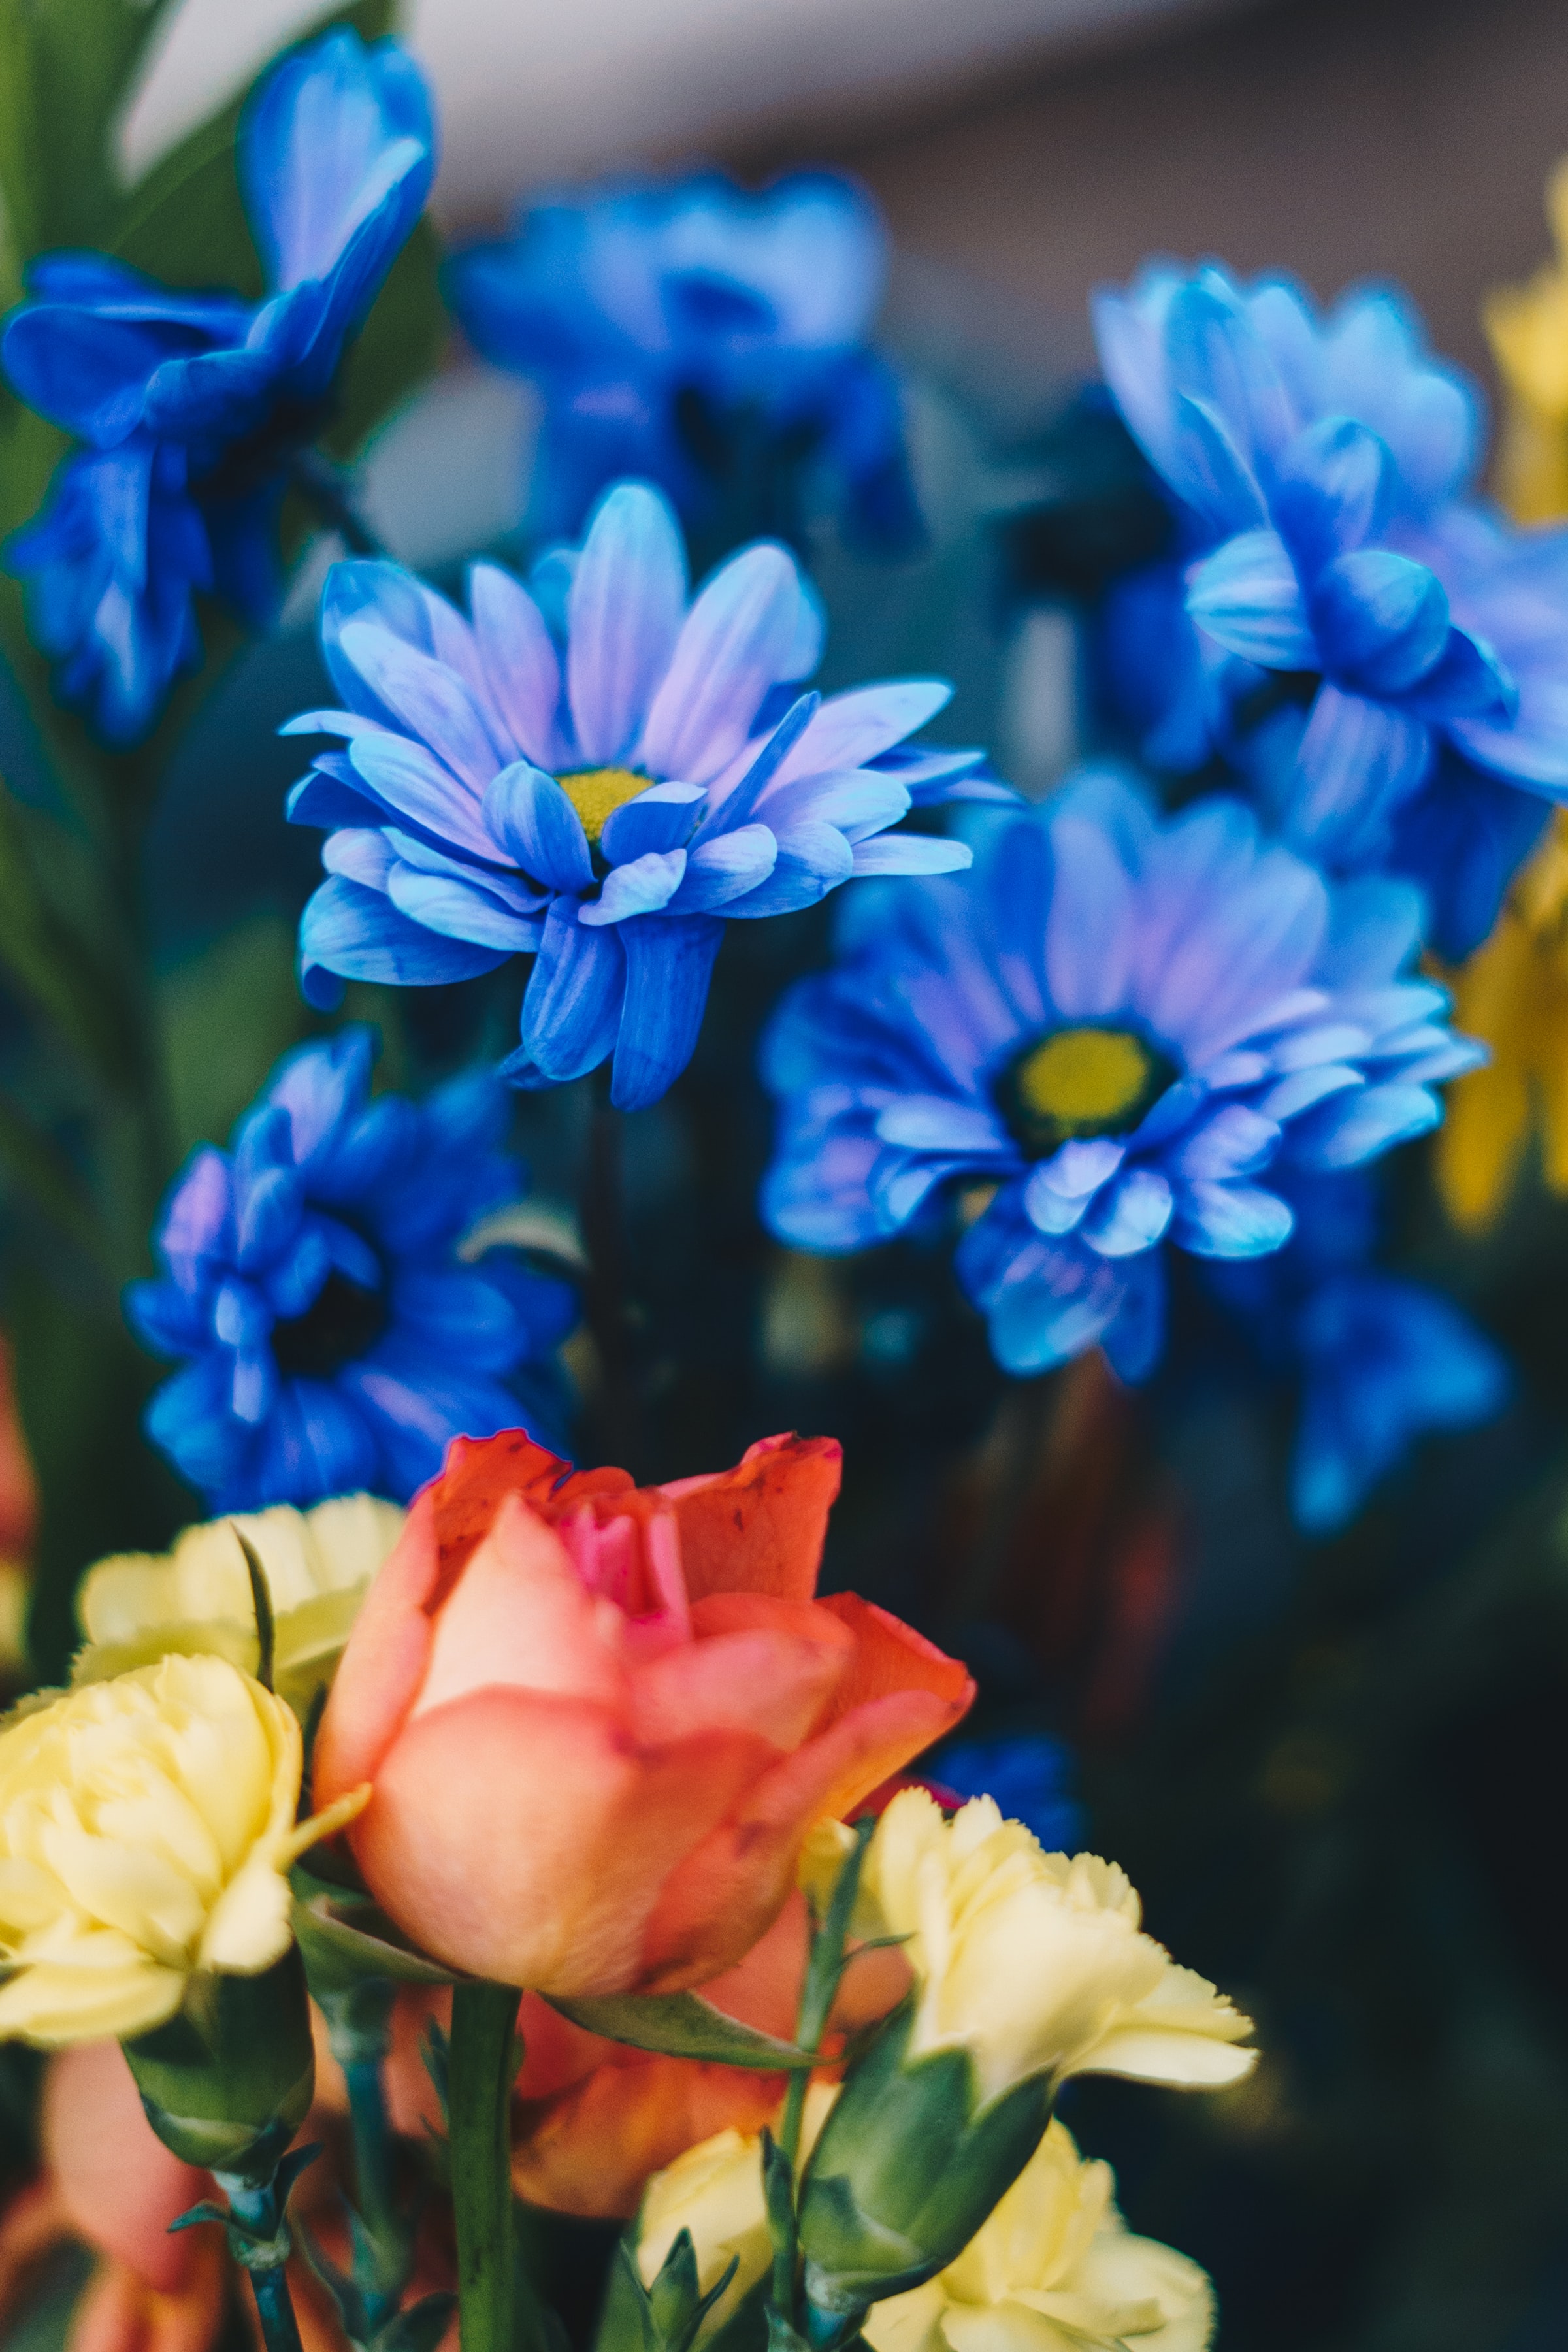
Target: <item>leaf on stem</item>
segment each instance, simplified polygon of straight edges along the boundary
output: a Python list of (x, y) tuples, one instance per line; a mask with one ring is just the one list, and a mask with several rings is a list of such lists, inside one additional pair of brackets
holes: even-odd
[(615, 1995), (589, 1998), (548, 1997), (552, 2006), (571, 2021), (606, 2039), (653, 2053), (766, 2072), (808, 2070), (816, 2062), (812, 2052), (741, 2023), (692, 1991), (666, 1995)]

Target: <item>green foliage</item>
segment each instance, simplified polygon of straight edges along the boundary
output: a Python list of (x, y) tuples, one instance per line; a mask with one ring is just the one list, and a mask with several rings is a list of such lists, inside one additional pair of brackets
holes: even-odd
[(551, 2005), (586, 2031), (637, 2048), (669, 2055), (766, 2072), (809, 2069), (814, 2060), (810, 2052), (740, 2023), (692, 1991), (666, 1995), (616, 1995), (590, 1998), (551, 1997)]

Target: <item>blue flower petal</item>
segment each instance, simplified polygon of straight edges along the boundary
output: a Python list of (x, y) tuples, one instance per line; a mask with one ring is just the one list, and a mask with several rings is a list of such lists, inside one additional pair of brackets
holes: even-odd
[(692, 827), (695, 805), (704, 798), (702, 787), (677, 782), (658, 784), (613, 810), (603, 829), (601, 845), (605, 857), (614, 866), (627, 864), (648, 853), (667, 852), (683, 845)]
[(538, 1068), (554, 1083), (563, 1083), (595, 1068), (615, 1047), (626, 983), (626, 960), (617, 925), (586, 929), (579, 924), (575, 901), (560, 899), (552, 906), (521, 1008), (521, 1046)]
[(334, 877), (318, 888), (306, 907), (300, 930), (300, 984), (309, 1003), (331, 1006), (338, 998), (322, 988), (319, 974), (405, 985), (440, 984), (491, 971), (506, 959), (504, 953), (433, 932), (401, 914), (387, 898), (353, 882)]
[(1241, 1183), (1190, 1181), (1182, 1185), (1172, 1235), (1184, 1247), (1198, 1256), (1227, 1258), (1255, 1258), (1279, 1250), (1289, 1238), (1295, 1221), (1289, 1204), (1271, 1192)]
[(605, 877), (598, 900), (584, 903), (579, 911), (579, 923), (591, 928), (616, 924), (628, 919), (657, 912), (666, 906), (679, 887), (686, 868), (686, 852), (678, 849), (665, 853), (648, 853), (627, 866), (615, 866)]
[(1319, 667), (1318, 646), (1301, 586), (1288, 550), (1275, 531), (1259, 528), (1241, 533), (1194, 565), (1188, 576), (1186, 610), (1198, 626), (1233, 655), (1268, 668), (1302, 669)]
[(773, 872), (779, 853), (776, 839), (767, 826), (756, 823), (699, 843), (688, 853), (685, 875), (670, 903), (671, 912), (689, 913), (712, 912), (730, 906), (733, 900), (758, 887)]
[(1292, 446), (1282, 463), (1270, 506), (1279, 531), (1307, 576), (1314, 576), (1343, 551), (1363, 547), (1380, 527), (1386, 503), (1387, 451), (1375, 434), (1348, 416), (1327, 417), (1308, 429)]
[(1426, 565), (1386, 549), (1360, 549), (1339, 555), (1313, 580), (1310, 605), (1312, 624), (1322, 650), (1324, 667), (1372, 695), (1399, 695), (1427, 676), (1445, 650), (1450, 631), (1450, 603), (1438, 579)]
[(973, 852), (966, 844), (925, 835), (899, 833), (855, 842), (850, 872), (857, 877), (880, 876), (933, 876), (967, 870), (973, 862)]
[(1156, 1169), (1134, 1168), (1107, 1186), (1092, 1202), (1079, 1230), (1082, 1243), (1103, 1257), (1119, 1259), (1135, 1255), (1156, 1245), (1172, 1222), (1175, 1199), (1169, 1180)]
[(388, 877), (387, 892), (394, 906), (413, 921), (447, 937), (510, 953), (532, 951), (538, 947), (542, 919), (517, 912), (482, 887), (458, 877), (429, 873), (398, 863)]
[(766, 692), (787, 670), (803, 594), (795, 562), (784, 548), (760, 542), (733, 556), (700, 592), (684, 621), (668, 667), (653, 698), (637, 754), (641, 762), (657, 774), (705, 783), (721, 772), (744, 745)]
[(816, 902), (852, 876), (856, 853), (835, 828), (825, 825), (801, 824), (777, 837), (777, 857), (770, 874), (757, 887), (727, 904), (726, 913), (734, 918), (751, 919), (795, 910)]
[(644, 1108), (659, 1099), (689, 1061), (700, 1031), (723, 925), (717, 918), (698, 917), (628, 922), (620, 932), (626, 953), (626, 996), (615, 1051), (611, 1098), (616, 1108), (627, 1111)]
[(489, 692), (525, 758), (548, 771), (555, 759), (562, 687), (560, 662), (542, 614), (523, 585), (498, 565), (481, 562), (469, 567), (468, 587), (474, 630)]
[(482, 798), (441, 764), (423, 743), (380, 732), (354, 738), (348, 753), (354, 769), (389, 811), (412, 821), (438, 842), (446, 841), (478, 856), (497, 859), (497, 845), (484, 821)]
[[(343, 625), (339, 640), (340, 655), (371, 692), (423, 746), (426, 742), (439, 745), (441, 759), (476, 796), (481, 795), (502, 762), (501, 754), (469, 688), (450, 668), (376, 622), (354, 620)], [(378, 738), (357, 738), (350, 752), (354, 757)]]
[(503, 850), (528, 875), (552, 889), (578, 895), (593, 887), (594, 871), (586, 836), (575, 808), (556, 780), (524, 761), (504, 769), (492, 782), (484, 796), (483, 814), (486, 828)]
[(1334, 1097), (1305, 1114), (1289, 1128), (1289, 1156), (1295, 1164), (1310, 1170), (1335, 1170), (1357, 1166), (1437, 1126), (1443, 1115), (1440, 1101), (1422, 1086), (1391, 1082), (1373, 1085)]
[[(620, 483), (601, 499), (587, 533), (570, 592), (567, 688), (576, 740), (586, 765), (610, 765), (628, 758), (642, 730), (651, 698), (670, 667), (681, 635), (687, 588), (684, 546), (668, 501), (646, 483)], [(685, 777), (681, 762), (653, 760), (650, 764), (673, 776)]]

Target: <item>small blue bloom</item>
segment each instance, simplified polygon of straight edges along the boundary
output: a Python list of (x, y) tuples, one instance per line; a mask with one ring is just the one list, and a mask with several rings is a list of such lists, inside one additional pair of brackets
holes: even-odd
[[(99, 455), (67, 458), (45, 517), (10, 541), (8, 563), (29, 581), (41, 646), (58, 659), (61, 696), (83, 703), (110, 740), (132, 740), (152, 722), (175, 671), (194, 658), (193, 586), (216, 588), (254, 623), (270, 616), (280, 584), (276, 521), (289, 458), (325, 424), (345, 341), (358, 328), (423, 208), (434, 172), (435, 144), (426, 89), (409, 55), (393, 40), (368, 47), (344, 28), (287, 58), (259, 86), (242, 115), (237, 157), (246, 206), (272, 290), (257, 305), (232, 294), (171, 289), (103, 254), (47, 254), (27, 270), (27, 299), (10, 314), (0, 347), (5, 373), (16, 394)], [(151, 467), (156, 495), (132, 489), (131, 473)]]
[(1085, 1829), (1084, 1810), (1074, 1795), (1078, 1761), (1066, 1744), (1041, 1735), (1024, 1734), (963, 1743), (940, 1750), (931, 1768), (940, 1784), (963, 1799), (990, 1795), (1005, 1817), (1023, 1822), (1047, 1852), (1074, 1853), (1081, 1848)]
[(858, 950), (790, 992), (763, 1042), (763, 1076), (781, 1104), (775, 1158), (763, 1191), (764, 1222), (782, 1240), (813, 1251), (856, 1250), (920, 1223), (942, 1193), (956, 1193), (973, 1216), (957, 1253), (960, 1280), (988, 1318), (994, 1354), (1010, 1373), (1037, 1373), (1100, 1343), (1125, 1378), (1145, 1376), (1163, 1351), (1166, 1242), (1205, 1258), (1255, 1258), (1282, 1248), (1295, 1222), (1272, 1171), (1352, 1167), (1437, 1124), (1442, 1109), (1431, 1084), (1476, 1064), (1480, 1051), (1444, 1026), (1445, 992), (1401, 975), (1417, 946), (1420, 899), (1407, 886), (1369, 878), (1331, 889), (1293, 853), (1261, 840), (1254, 814), (1230, 798), (1207, 799), (1166, 824), (1117, 775), (1092, 772), (1036, 811), (995, 821), (971, 877), (916, 886), (889, 898), (879, 930), (858, 924)]
[(404, 1500), (437, 1470), (448, 1442), (520, 1424), (556, 1447), (548, 1357), (576, 1319), (571, 1289), (490, 1253), (467, 1265), (459, 1246), (484, 1213), (519, 1196), (525, 1171), (498, 1147), (507, 1121), (507, 1090), (488, 1073), (452, 1081), (422, 1104), (368, 1091), (374, 1033), (353, 1026), (288, 1055), (237, 1128), (230, 1150), (199, 1148), (172, 1188), (154, 1239), (163, 1274), (128, 1286), (125, 1312), (138, 1335), (155, 1353), (185, 1360), (147, 1407), (147, 1434), (215, 1512), (315, 1500), (363, 1488)]
[(613, 1101), (629, 1110), (658, 1100), (691, 1057), (724, 920), (768, 917), (810, 905), (855, 875), (929, 874), (968, 866), (968, 848), (942, 839), (887, 832), (915, 803), (962, 790), (980, 754), (910, 750), (903, 741), (948, 701), (942, 681), (901, 679), (821, 700), (794, 690), (818, 661), (823, 626), (816, 599), (785, 548), (760, 541), (730, 559), (689, 601), (680, 530), (666, 500), (645, 484), (621, 484), (601, 500), (582, 549), (548, 558), (536, 598), (509, 572), (482, 562), (469, 571), (469, 619), (395, 564), (341, 562), (323, 589), (321, 625), (325, 661), (346, 708), (303, 714), (284, 731), (337, 735), (344, 748), (322, 753), (289, 798), (294, 821), (331, 827), (322, 855), (330, 877), (308, 905), (300, 928), (301, 986), (313, 1003), (334, 1001), (339, 976), (414, 985), (474, 976), (522, 951), (537, 956), (522, 1003), (521, 1047), (503, 1068), (518, 1084), (538, 1087), (582, 1076), (614, 1054)]
[[(1431, 858), (1454, 830), (1457, 767), (1549, 799), (1568, 796), (1568, 533), (1522, 535), (1459, 496), (1475, 465), (1479, 412), (1458, 379), (1427, 360), (1412, 320), (1389, 295), (1355, 295), (1321, 329), (1298, 297), (1268, 281), (1247, 294), (1214, 268), (1190, 278), (1156, 270), (1126, 296), (1101, 294), (1096, 310), (1103, 360), (1122, 412), (1178, 504), (1187, 552), (1119, 586), (1107, 614), (1108, 669), (1154, 762), (1194, 769), (1217, 750), (1250, 776), (1286, 841), (1332, 872), (1408, 871), (1434, 891), (1436, 935), (1451, 954), (1489, 927), (1502, 888), (1539, 829), (1540, 815), (1503, 810), (1482, 781), (1467, 793), (1466, 814), (1481, 837), (1488, 886)], [(1434, 790), (1449, 803), (1445, 813), (1419, 808)]]
[(900, 392), (887, 366), (865, 346), (886, 273), (886, 239), (871, 199), (851, 182), (817, 173), (795, 174), (753, 195), (712, 174), (666, 186), (631, 184), (529, 205), (510, 239), (475, 247), (448, 265), (449, 299), (466, 331), (485, 358), (539, 383), (546, 408), (534, 476), (534, 528), (544, 536), (575, 534), (599, 490), (620, 476), (639, 475), (658, 482), (691, 525), (710, 517), (722, 472), (784, 472), (817, 459), (837, 478), (851, 532), (877, 546), (898, 550), (917, 542), (921, 531), (905, 458)]
[(1353, 1173), (1296, 1178), (1288, 1188), (1299, 1221), (1294, 1237), (1277, 1255), (1252, 1264), (1210, 1266), (1209, 1285), (1237, 1318), (1264, 1365), (1298, 1381), (1300, 1401), (1289, 1484), (1297, 1524), (1314, 1535), (1332, 1534), (1352, 1518), (1378, 1483), (1430, 1432), (1468, 1428), (1493, 1418), (1508, 1401), (1512, 1383), (1506, 1358), (1454, 1304), (1424, 1285), (1378, 1270), (1371, 1264), (1377, 1234), (1371, 1183)]

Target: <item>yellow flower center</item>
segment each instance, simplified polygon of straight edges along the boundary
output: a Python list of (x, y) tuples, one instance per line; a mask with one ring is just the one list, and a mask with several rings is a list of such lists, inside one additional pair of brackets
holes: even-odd
[(1027, 1045), (1005, 1068), (997, 1083), (997, 1099), (1011, 1129), (1030, 1157), (1047, 1157), (1071, 1138), (1124, 1133), (1133, 1128), (1177, 1075), (1174, 1066), (1144, 1038), (1129, 1030), (1088, 1025), (1057, 1031)]
[(601, 768), (563, 774), (557, 779), (582, 822), (590, 847), (597, 849), (605, 825), (614, 811), (648, 788), (651, 778), (625, 768)]

